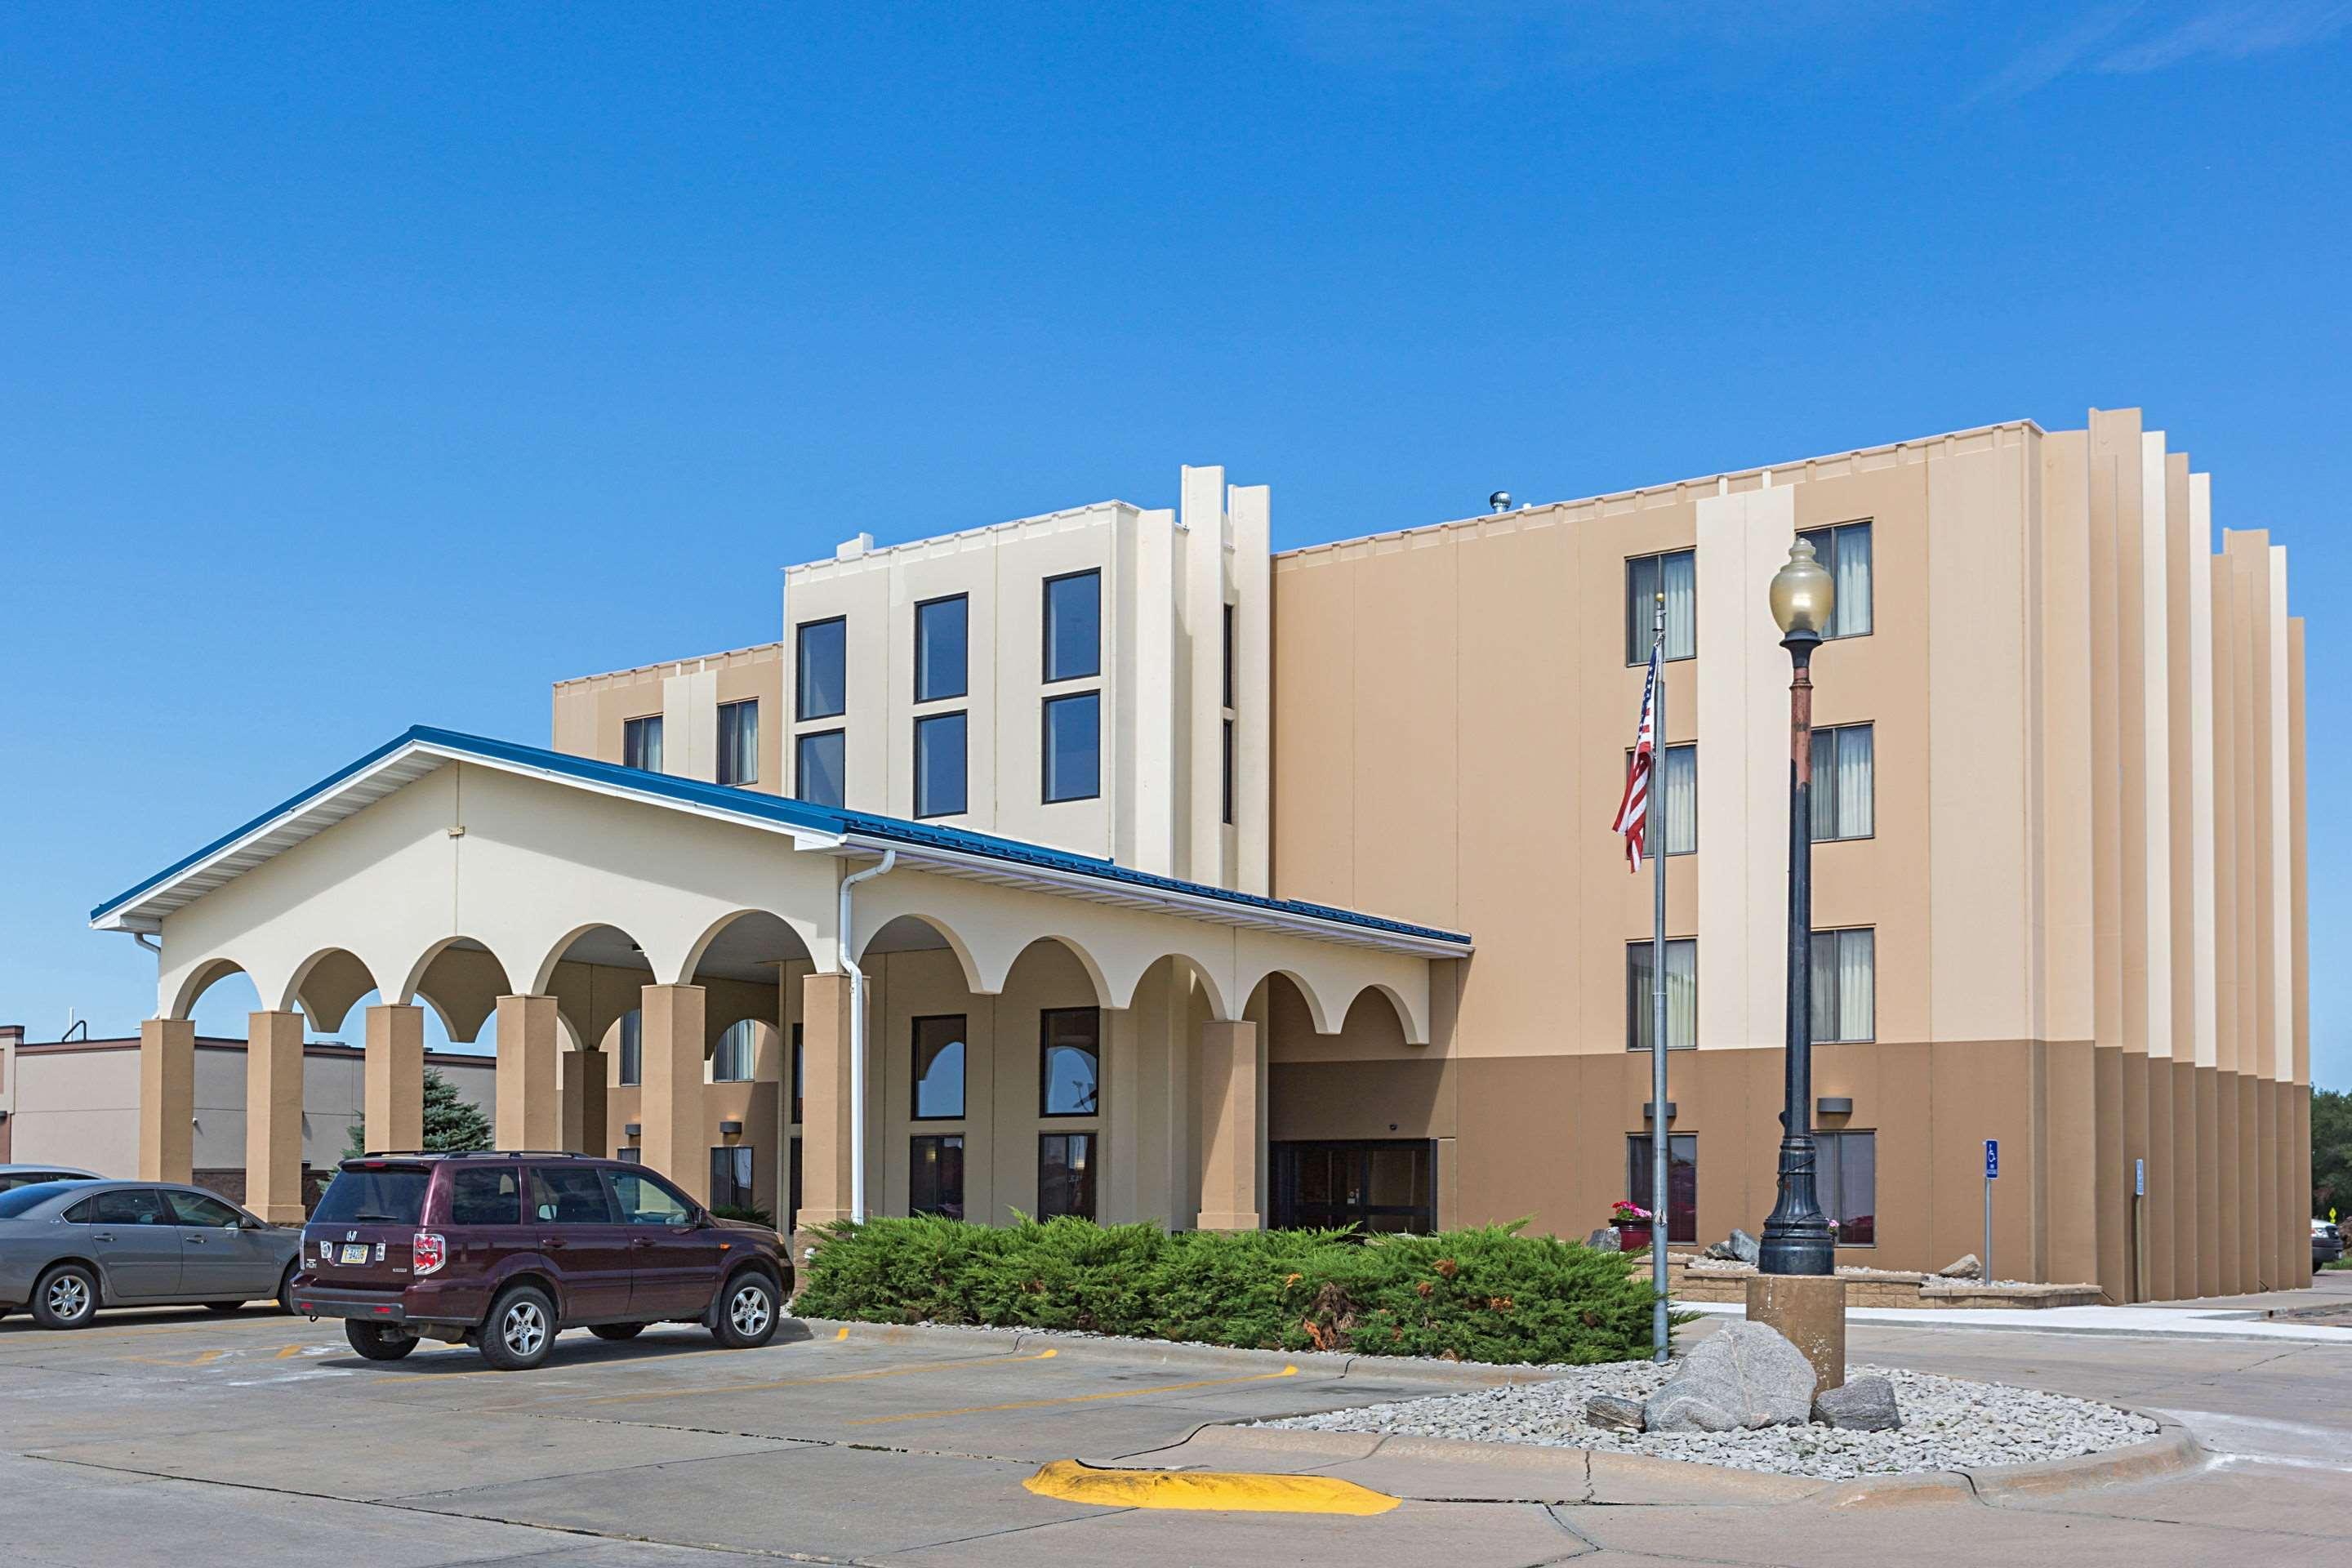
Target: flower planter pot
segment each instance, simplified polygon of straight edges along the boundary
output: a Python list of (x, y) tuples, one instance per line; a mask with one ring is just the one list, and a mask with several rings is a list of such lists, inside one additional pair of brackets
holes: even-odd
[(1650, 1223), (1620, 1224), (1614, 1227), (1617, 1231), (1619, 1249), (1622, 1253), (1635, 1253), (1651, 1246), (1653, 1226)]

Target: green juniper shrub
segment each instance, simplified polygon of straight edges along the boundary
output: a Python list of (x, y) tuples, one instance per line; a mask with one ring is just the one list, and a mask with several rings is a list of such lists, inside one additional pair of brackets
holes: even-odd
[(1647, 1355), (1653, 1290), (1620, 1255), (1551, 1237), (1521, 1235), (1522, 1225), (1480, 1226), (1433, 1236), (1358, 1236), (1352, 1230), (1170, 1234), (1150, 1225), (1107, 1226), (1066, 1217), (994, 1227), (923, 1215), (828, 1226), (806, 1269), (796, 1310), (809, 1316), (882, 1322), (931, 1322), (1082, 1331), (1253, 1348), (1421, 1356), (1507, 1363), (1607, 1362)]
[(772, 1229), (776, 1226), (772, 1211), (749, 1205), (720, 1205), (712, 1206), (709, 1212), (717, 1218), (746, 1222)]

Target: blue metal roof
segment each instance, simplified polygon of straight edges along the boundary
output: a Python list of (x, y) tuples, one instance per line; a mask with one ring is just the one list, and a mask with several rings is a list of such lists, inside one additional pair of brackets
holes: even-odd
[(416, 726), (93, 909), (89, 918), (96, 923), (289, 813), (296, 812), (410, 745), (530, 769), (758, 822), (920, 849), (938, 850), (1045, 872), (1085, 877), (1151, 893), (1200, 899), (1281, 918), (1307, 919), (1404, 938), (1468, 947), (1468, 935), (1308, 901), (1280, 900), (1147, 873), (1104, 859), (1019, 840), (873, 814), (831, 807), (429, 726)]

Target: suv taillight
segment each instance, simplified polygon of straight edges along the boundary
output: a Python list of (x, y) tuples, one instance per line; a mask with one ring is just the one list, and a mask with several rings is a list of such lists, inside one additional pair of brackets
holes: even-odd
[(413, 1236), (413, 1272), (420, 1278), (436, 1271), (446, 1262), (446, 1240), (439, 1234), (419, 1230)]

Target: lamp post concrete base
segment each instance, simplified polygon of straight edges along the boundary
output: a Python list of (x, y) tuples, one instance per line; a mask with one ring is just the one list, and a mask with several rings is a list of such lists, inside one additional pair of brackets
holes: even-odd
[(1831, 1275), (1759, 1275), (1746, 1280), (1746, 1319), (1769, 1326), (1796, 1346), (1816, 1370), (1816, 1394), (1843, 1385), (1845, 1380), (1846, 1338), (1846, 1281)]

